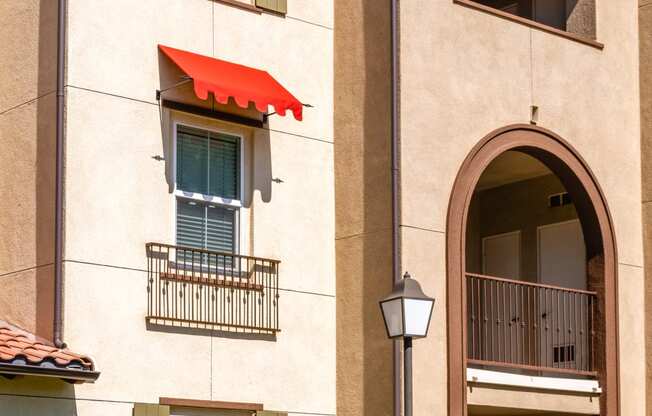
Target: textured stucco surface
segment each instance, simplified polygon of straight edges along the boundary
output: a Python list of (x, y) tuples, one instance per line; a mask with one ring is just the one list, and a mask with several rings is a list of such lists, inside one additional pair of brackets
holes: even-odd
[(335, 123), (336, 127), (335, 150), (337, 300), (337, 411), (339, 415), (371, 415), (388, 416), (392, 414), (392, 343), (387, 340), (377, 301), (391, 291), (391, 223), (389, 138), (390, 132), (389, 91), (389, 9), (375, 0), (337, 0), (335, 4)]
[[(71, 347), (89, 354), (102, 374), (96, 384), (70, 387), (59, 381), (42, 387), (28, 383), (0, 384), (0, 394), (10, 408), (32, 413), (51, 405), (52, 413), (87, 415), (131, 415), (134, 401), (154, 403), (162, 396), (209, 400), (264, 403), (265, 408), (301, 414), (335, 415), (335, 277), (332, 97), (332, 47), (333, 3), (289, 0), (287, 17), (255, 13), (213, 1), (199, 0), (98, 1), (69, 0), (67, 61), (64, 339)], [(280, 332), (276, 338), (231, 336), (211, 332), (147, 327), (145, 321), (147, 303), (146, 242), (174, 243), (174, 199), (171, 193), (171, 122), (177, 120), (244, 134), (246, 197), (242, 215), (247, 218), (245, 253), (280, 260)], [(305, 110), (303, 123), (291, 117), (270, 116), (268, 129), (252, 129), (159, 110), (154, 91), (177, 82), (180, 73), (169, 60), (158, 53), (159, 43), (267, 70), (302, 101), (315, 106)], [(187, 85), (165, 97), (210, 107), (213, 103), (196, 101)], [(261, 113), (228, 105), (219, 109), (259, 117)], [(35, 127), (15, 135), (35, 146)], [(32, 160), (16, 157), (16, 152), (3, 156), (29, 165)], [(26, 294), (35, 291), (33, 282), (19, 289)], [(53, 399), (17, 398), (20, 394), (45, 396)], [(28, 255), (33, 257), (33, 243), (28, 243)], [(11, 307), (27, 309), (22, 304), (17, 302)], [(33, 216), (26, 225), (33, 226)]]
[(640, 70), (641, 108), (641, 140), (642, 162), (642, 205), (644, 229), (643, 231), (645, 252), (645, 291), (646, 305), (645, 316), (646, 352), (647, 356), (646, 367), (646, 395), (647, 415), (652, 415), (652, 283), (652, 239), (652, 181), (652, 0), (639, 0)]
[(53, 257), (54, 180), (55, 110), (56, 4), (49, 1), (28, 0), (19, 2), (0, 2), (0, 68), (0, 142), (3, 146), (0, 158), (0, 285), (0, 317), (44, 337), (50, 337), (52, 332), (52, 270), (51, 265)]
[[(434, 234), (445, 234), (447, 209), (452, 185), (461, 163), (474, 145), (492, 130), (514, 123), (529, 123), (531, 104), (539, 107), (539, 125), (558, 133), (578, 151), (594, 174), (604, 193), (614, 222), (619, 263), (629, 265), (619, 267), (620, 373), (621, 414), (640, 414), (644, 395), (640, 388), (629, 388), (636, 379), (638, 387), (645, 384), (639, 369), (645, 353), (640, 342), (628, 340), (640, 338), (641, 325), (624, 319), (643, 312), (642, 277), (643, 259), (640, 210), (633, 209), (640, 201), (640, 169), (637, 6), (635, 1), (601, 2), (597, 11), (597, 40), (606, 46), (601, 50), (448, 2), (423, 1), (402, 2), (402, 167), (402, 221), (405, 227), (415, 227)], [(445, 285), (427, 282), (445, 280), (445, 274), (426, 267), (419, 281), (435, 290), (429, 293), (439, 300), (438, 306), (445, 310)], [(416, 410), (435, 409), (443, 415), (447, 403), (439, 395), (415, 395)], [(424, 359), (415, 358), (415, 367), (428, 365), (426, 360), (434, 360), (444, 366), (446, 354), (434, 348), (422, 347)], [(445, 245), (431, 245), (420, 248), (432, 257), (445, 258)], [(421, 382), (435, 386), (445, 382), (444, 372), (431, 372)], [(416, 246), (415, 233), (403, 233), (403, 247)], [(528, 395), (521, 395), (525, 407)]]
[[(640, 204), (640, 136), (637, 1), (600, 2), (597, 8), (597, 41), (606, 44), (602, 50), (447, 1), (416, 0), (401, 3), (401, 80), (402, 242), (403, 269), (409, 271), (437, 301), (432, 322), (441, 339), (429, 338), (415, 343), (415, 413), (447, 414), (445, 325), (446, 317), (445, 232), (451, 188), (463, 160), (478, 141), (495, 129), (515, 123), (529, 123), (532, 104), (539, 107), (539, 125), (560, 135), (575, 148), (591, 169), (603, 191), (614, 222), (618, 252), (619, 272), (619, 339), (612, 341), (620, 344), (620, 414), (643, 414), (645, 376), (640, 369), (646, 353), (641, 339), (642, 323), (633, 316), (643, 313), (643, 273), (642, 220), (640, 210), (632, 209)], [(389, 218), (389, 190), (388, 143), (387, 122), (389, 116), (379, 103), (388, 101), (388, 85), (378, 81), (386, 67), (389, 43), (385, 15), (368, 1), (336, 1), (336, 103), (336, 185), (338, 256), (338, 336), (353, 336), (338, 343), (338, 409), (346, 414), (364, 414), (382, 398), (390, 406), (389, 386), (366, 382), (365, 375), (371, 372), (391, 377), (391, 349), (370, 364), (361, 359), (374, 341), (363, 338), (383, 335), (372, 331), (369, 323), (373, 317), (353, 317), (353, 312), (365, 311), (365, 298), (377, 300), (382, 294), (377, 285), (365, 285), (366, 281), (385, 282), (389, 277), (389, 251), (378, 251), (376, 247), (389, 249), (388, 234)], [(552, 394), (541, 398), (541, 407), (563, 409), (566, 395)], [(528, 409), (528, 394), (520, 394), (509, 406)], [(374, 248), (375, 263), (365, 269), (366, 248)], [(385, 95), (369, 92), (369, 86), (384, 87)], [(355, 251), (353, 242), (343, 241), (351, 236), (358, 240)], [(386, 271), (381, 274), (379, 262), (386, 261)], [(368, 392), (375, 392), (375, 400), (368, 400)], [(379, 195), (385, 195), (385, 203), (379, 203)]]
[[(593, 395), (571, 394), (564, 394), (559, 392), (543, 391), (529, 391), (525, 393), (516, 389), (503, 389), (480, 385), (474, 385), (470, 383), (467, 392), (467, 403), (475, 408), (469, 412), (470, 415), (483, 414), (482, 410), (489, 408), (502, 408), (508, 410), (504, 412), (497, 412), (497, 414), (510, 414), (508, 409), (523, 409), (523, 414), (547, 412), (543, 414), (584, 415), (597, 415), (600, 411), (598, 398)], [(523, 403), (523, 395), (527, 395), (527, 403)]]

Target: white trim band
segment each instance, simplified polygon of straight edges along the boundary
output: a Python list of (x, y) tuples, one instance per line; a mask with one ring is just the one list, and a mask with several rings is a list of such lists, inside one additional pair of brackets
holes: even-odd
[(495, 371), (472, 368), (467, 368), (467, 382), (489, 384), (514, 387), (522, 387), (534, 389), (539, 389), (576, 392), (594, 394), (600, 394), (602, 391), (597, 380), (568, 378), (548, 377), (533, 376)]

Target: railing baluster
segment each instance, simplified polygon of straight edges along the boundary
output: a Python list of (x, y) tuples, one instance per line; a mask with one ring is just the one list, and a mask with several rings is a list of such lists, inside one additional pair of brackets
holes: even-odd
[(495, 360), (494, 352), (495, 336), (494, 313), (495, 306), (494, 301), (494, 287), (493, 282), (489, 282), (488, 287), (489, 285), (489, 327), (490, 335), (489, 346), (490, 344), (489, 353), (489, 360)]
[(514, 353), (513, 343), (514, 339), (513, 334), (513, 307), (512, 294), (513, 284), (509, 283), (508, 286), (508, 297), (509, 313), (508, 317), (509, 321), (508, 327), (509, 325), (509, 358), (508, 363), (514, 363), (513, 351)]
[[(505, 290), (506, 282), (500, 282), (501, 292), (503, 295), (503, 301), (501, 318), (502, 318), (500, 323), (501, 329), (501, 336), (502, 340), (501, 343), (503, 346), (503, 356), (502, 361), (507, 361), (507, 322), (510, 320), (507, 316), (507, 301), (508, 303), (507, 297), (505, 294)], [(497, 358), (500, 359), (500, 357)]]
[(527, 305), (526, 303), (527, 311), (527, 322), (525, 326), (525, 335), (527, 338), (527, 364), (532, 366), (532, 337), (529, 335), (533, 332), (529, 329), (532, 325), (532, 302), (530, 298), (530, 292), (532, 288), (528, 286), (526, 289), (527, 297)]
[(520, 314), (518, 323), (519, 333), (518, 339), (521, 345), (520, 346), (519, 351), (521, 355), (519, 363), (525, 364), (525, 337), (523, 329), (525, 318), (525, 310), (524, 291), (524, 287), (520, 285), (519, 289), (520, 295)]
[(469, 315), (471, 319), (471, 326), (470, 324), (471, 330), (471, 357), (475, 359), (475, 291), (473, 287), (474, 279), (470, 278), (467, 282), (468, 291), (471, 295), (471, 302), (469, 303), (471, 310)]
[[(587, 296), (583, 296), (579, 299), (581, 299), (582, 303), (580, 311), (581, 311), (580, 316), (580, 325), (582, 325), (582, 370), (588, 369), (586, 355), (587, 348), (586, 347), (586, 341), (588, 333), (585, 326), (584, 326), (587, 321), (584, 317), (584, 300)], [(587, 310), (589, 305), (587, 301)]]

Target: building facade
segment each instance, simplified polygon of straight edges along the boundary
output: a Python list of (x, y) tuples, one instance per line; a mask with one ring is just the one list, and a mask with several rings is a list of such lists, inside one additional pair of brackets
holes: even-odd
[[(646, 308), (645, 312), (646, 320), (646, 351), (652, 351), (652, 322), (650, 318), (652, 309), (652, 288), (650, 272), (652, 258), (651, 254), (652, 244), (652, 223), (650, 219), (650, 185), (652, 181), (652, 173), (650, 161), (650, 146), (652, 139), (652, 9), (652, 3), (648, 1), (639, 1), (639, 8), (640, 69), (641, 107), (641, 140), (642, 162), (642, 189), (644, 236)], [(646, 367), (647, 374), (646, 401), (649, 413), (652, 408), (652, 376), (651, 367), (648, 363)]]
[[(125, 415), (165, 412), (172, 414), (262, 414), (262, 409), (289, 414), (335, 414), (335, 297), (332, 80), (333, 3), (243, 1), (204, 1), (95, 2), (68, 0), (66, 16), (63, 305), (63, 339), (70, 350), (85, 353), (100, 376), (94, 383), (69, 384), (57, 378), (33, 377), (0, 378), (0, 414)], [(2, 2), (0, 13), (3, 22), (2, 75), (2, 141), (10, 150), (2, 156), (3, 224), (1, 318), (37, 337), (8, 326), (6, 332), (15, 338), (11, 345), (24, 350), (28, 338), (52, 358), (58, 354), (45, 340), (52, 338), (56, 64), (57, 60), (57, 1)], [(228, 85), (208, 85), (200, 72), (215, 65), (233, 77)], [(252, 96), (245, 86), (253, 81), (268, 93)], [(2, 359), (17, 365), (20, 353), (8, 351)], [(199, 69), (186, 66), (184, 59), (199, 62)], [(25, 352), (32, 365), (44, 364)]]
[[(639, 94), (639, 4), (635, 1), (441, 1), (402, 1), (400, 7), (400, 252), (403, 271), (408, 271), (436, 301), (428, 337), (414, 342), (414, 406), (416, 414), (484, 415), (549, 414), (645, 414), (644, 286), (641, 200), (641, 146)], [(376, 302), (392, 290), (390, 166), (390, 13), (389, 8), (365, 1), (340, 1), (335, 4), (335, 97), (336, 235), (338, 299), (338, 414), (392, 414), (392, 349)]]
[[(65, 1), (62, 222), (56, 221), (57, 62), (58, 9), (55, 0), (0, 1), (0, 87), (0, 193), (0, 415), (393, 415), (396, 379), (392, 342), (387, 339), (378, 302), (392, 290), (391, 95), (390, 3), (373, 0), (227, 0)], [(646, 415), (652, 407), (652, 380), (646, 353), (652, 344), (650, 270), (650, 182), (652, 3), (648, 0), (402, 0), (399, 9), (400, 263), (435, 301), (428, 337), (414, 342), (414, 410), (418, 415)], [(62, 288), (56, 283), (54, 247), (57, 225), (63, 237)], [(56, 294), (62, 293), (62, 345), (56, 343)]]

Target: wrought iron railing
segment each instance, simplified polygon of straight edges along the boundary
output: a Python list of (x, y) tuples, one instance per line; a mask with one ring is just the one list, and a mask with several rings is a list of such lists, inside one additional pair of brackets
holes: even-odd
[(279, 297), (278, 282), (278, 267), (280, 262), (276, 260), (156, 243), (147, 243), (146, 247), (148, 266), (148, 307), (147, 318), (149, 322), (165, 325), (169, 324), (205, 328), (215, 330), (274, 334), (280, 330), (278, 306)]
[(539, 373), (565, 373), (587, 376), (596, 376), (594, 354), (595, 330), (594, 322), (597, 297), (596, 292), (545, 285), (476, 274), (467, 273), (468, 353), (468, 364), (492, 367), (509, 367), (523, 371), (531, 371)]

